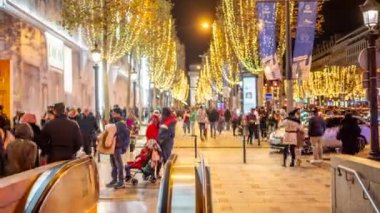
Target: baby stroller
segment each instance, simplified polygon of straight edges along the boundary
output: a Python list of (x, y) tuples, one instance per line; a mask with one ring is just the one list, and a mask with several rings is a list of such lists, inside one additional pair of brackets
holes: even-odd
[(151, 183), (155, 183), (157, 179), (157, 168), (161, 160), (161, 149), (158, 143), (154, 140), (148, 140), (144, 147), (134, 161), (127, 162), (127, 165), (125, 165), (126, 175), (125, 182), (131, 182), (133, 186), (138, 184), (138, 179), (135, 178), (136, 175), (140, 173), (142, 174), (143, 180), (148, 181), (148, 179)]

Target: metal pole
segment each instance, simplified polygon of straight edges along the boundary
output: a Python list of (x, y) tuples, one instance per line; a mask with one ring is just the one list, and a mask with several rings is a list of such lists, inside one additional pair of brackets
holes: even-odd
[(198, 154), (197, 148), (198, 150), (197, 141), (197, 135), (193, 135), (194, 139), (195, 137), (194, 142), (194, 146), (195, 158), (197, 158), (197, 152)]
[(378, 100), (377, 81), (376, 58), (376, 40), (379, 36), (371, 29), (368, 36), (368, 45), (367, 49), (368, 65), (370, 77), (370, 108), (371, 114), (370, 118), (371, 118), (370, 122), (371, 130), (371, 147), (370, 158), (380, 159), (379, 145), (379, 141), (378, 118)]
[(138, 82), (134, 81), (133, 82), (133, 113), (136, 114), (136, 83)]
[(246, 138), (244, 134), (243, 137), (243, 163), (246, 164)]
[(99, 113), (99, 78), (98, 74), (99, 68), (98, 64), (96, 64), (93, 66), (95, 78), (94, 79), (95, 83), (94, 81), (95, 89), (95, 115), (98, 120), (100, 114)]
[(292, 43), (290, 23), (290, 0), (285, 0), (286, 26), (286, 78), (288, 81), (286, 91), (287, 89), (287, 110), (289, 111), (293, 109), (293, 93), (292, 72)]

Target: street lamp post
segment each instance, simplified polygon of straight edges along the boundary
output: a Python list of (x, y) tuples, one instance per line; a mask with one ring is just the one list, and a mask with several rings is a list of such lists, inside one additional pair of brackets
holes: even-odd
[(137, 117), (136, 112), (136, 93), (137, 79), (137, 75), (136, 71), (133, 71), (131, 74), (131, 79), (133, 82), (133, 112)]
[(367, 0), (364, 4), (360, 6), (363, 14), (364, 23), (369, 29), (367, 40), (367, 45), (368, 68), (370, 80), (369, 79), (370, 106), (371, 118), (370, 122), (371, 130), (371, 147), (370, 158), (380, 160), (379, 141), (378, 118), (378, 93), (377, 89), (376, 50), (376, 40), (378, 37), (377, 27), (378, 25), (379, 5), (376, 1), (372, 0)]
[(154, 82), (151, 82), (150, 85), (150, 102), (149, 100), (150, 106), (150, 111), (154, 111), (153, 110), (155, 106), (155, 103), (154, 105), (155, 101), (154, 88)]
[(99, 66), (98, 64), (101, 60), (101, 54), (98, 48), (97, 49), (97, 45), (95, 45), (95, 48), (91, 53), (92, 58), (95, 63), (95, 64), (93, 67), (94, 71), (95, 95), (95, 115), (97, 119), (101, 117), (100, 115), (99, 102)]

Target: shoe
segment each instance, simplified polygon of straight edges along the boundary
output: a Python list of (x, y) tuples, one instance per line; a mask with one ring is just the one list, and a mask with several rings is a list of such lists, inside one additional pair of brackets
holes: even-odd
[(294, 160), (292, 160), (291, 164), (290, 162), (290, 167), (294, 167)]
[(125, 182), (129, 182), (131, 179), (132, 178), (131, 175), (127, 175), (125, 178)]
[(113, 179), (110, 183), (106, 184), (106, 187), (109, 188), (113, 188), (114, 186), (117, 182), (114, 180)]
[(116, 182), (118, 183), (114, 184), (113, 188), (116, 189), (120, 189), (125, 187), (124, 184), (124, 182)]
[(302, 163), (301, 159), (297, 159), (296, 161), (296, 165), (299, 167), (301, 164)]

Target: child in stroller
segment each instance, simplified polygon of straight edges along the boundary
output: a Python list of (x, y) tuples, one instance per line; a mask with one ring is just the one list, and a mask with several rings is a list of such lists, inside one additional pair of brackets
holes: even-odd
[(140, 154), (136, 156), (135, 161), (126, 162), (128, 163), (125, 166), (126, 176), (125, 181), (127, 182), (131, 181), (132, 185), (137, 185), (138, 181), (135, 177), (138, 173), (142, 173), (142, 176), (145, 181), (150, 181), (151, 183), (155, 183), (157, 179), (157, 167), (160, 162), (161, 158), (161, 150), (159, 144), (154, 140), (148, 140), (143, 148), (140, 152)]

